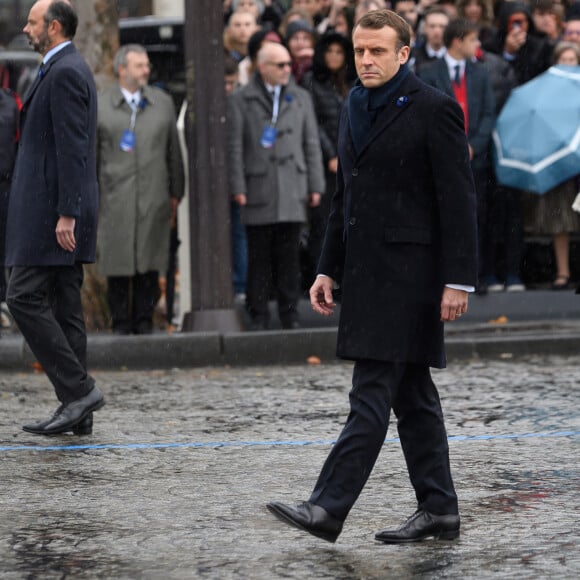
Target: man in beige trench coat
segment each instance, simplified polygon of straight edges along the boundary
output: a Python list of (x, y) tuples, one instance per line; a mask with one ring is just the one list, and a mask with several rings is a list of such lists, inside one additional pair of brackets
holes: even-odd
[(162, 90), (148, 85), (150, 66), (146, 50), (141, 45), (127, 45), (120, 48), (115, 58), (114, 66), (118, 82), (99, 96), (98, 111), (98, 171), (101, 196), (101, 207), (98, 242), (98, 257), (99, 271), (108, 279), (108, 299), (114, 333), (122, 334), (144, 334), (152, 332), (152, 317), (159, 294), (158, 275), (167, 270), (169, 256), (170, 222), (184, 193), (184, 173), (176, 126), (175, 110), (171, 97)]

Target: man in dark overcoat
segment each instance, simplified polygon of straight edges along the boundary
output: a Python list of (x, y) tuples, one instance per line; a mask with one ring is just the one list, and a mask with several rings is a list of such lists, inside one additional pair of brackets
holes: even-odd
[(391, 408), (396, 415), (399, 435), (418, 505), (417, 511), (399, 528), (385, 530), (376, 534), (376, 540), (389, 543), (412, 542), (430, 537), (452, 539), (459, 537), (460, 523), (457, 498), (450, 473), (447, 437), (437, 390), (431, 378), (429, 367), (443, 368), (446, 364), (443, 337), (443, 322), (452, 321), (466, 312), (468, 292), (474, 290), (477, 276), (475, 196), (461, 109), (453, 99), (419, 81), (407, 67), (411, 31), (407, 23), (390, 10), (368, 12), (358, 23), (353, 34), (355, 59), (359, 80), (351, 92), (340, 121), (338, 178), (316, 280), (310, 291), (311, 304), (316, 312), (330, 316), (334, 307), (332, 292), (336, 283), (343, 290), (338, 336), (338, 357), (355, 360), (350, 414), (339, 438), (328, 456), (310, 499), (293, 507), (274, 501), (267, 506), (280, 520), (334, 543), (342, 529), (343, 523), (363, 488), (385, 440)]
[[(483, 274), (483, 263), (484, 233), (486, 229), (486, 204), (491, 165), (490, 154), (491, 137), (495, 122), (495, 104), (492, 84), (486, 69), (483, 64), (473, 61), (479, 47), (478, 30), (477, 25), (465, 19), (455, 19), (450, 22), (444, 33), (444, 41), (447, 51), (443, 58), (423, 67), (417, 74), (424, 82), (442, 91), (457, 100), (463, 110), (472, 168), (476, 189), (478, 204), (478, 230), (479, 234), (478, 251), (480, 263), (479, 274)], [(486, 290), (480, 285), (481, 292)]]
[(6, 265), (12, 268), (7, 293), (7, 304), (25, 339), (53, 385), (61, 405), (49, 419), (23, 426), (25, 430), (33, 433), (49, 435), (72, 431), (79, 434), (92, 432), (92, 412), (104, 406), (104, 397), (86, 370), (86, 335), (80, 293), (83, 277), (83, 263), (95, 261), (98, 203), (98, 190), (96, 172), (96, 129), (97, 103), (96, 88), (91, 71), (71, 42), (78, 24), (77, 14), (67, 1), (40, 0), (32, 6), (24, 30), (31, 44), (44, 57), (38, 77), (25, 97), (21, 114), (21, 135), (9, 201), (6, 246)]

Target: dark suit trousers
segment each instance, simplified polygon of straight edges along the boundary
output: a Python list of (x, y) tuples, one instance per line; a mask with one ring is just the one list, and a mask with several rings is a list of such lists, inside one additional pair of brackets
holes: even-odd
[(83, 264), (77, 264), (73, 266), (13, 267), (9, 278), (7, 296), (7, 304), (19, 328), (33, 353), (42, 366), (55, 389), (57, 397), (64, 405), (89, 394), (94, 385), (94, 380), (86, 373), (86, 353), (87, 343), (80, 291), (83, 280)]
[(325, 463), (310, 499), (311, 502), (324, 508), (337, 519), (344, 520), (360, 494), (372, 470), (386, 437), (391, 408), (398, 419), (397, 427), (411, 482), (414, 488), (419, 508), (435, 514), (458, 514), (458, 505), (450, 471), (447, 438), (439, 397), (427, 366), (366, 360), (356, 362), (353, 375), (353, 386), (349, 395), (351, 408), (346, 424)]
[(112, 320), (113, 331), (127, 334), (133, 332), (141, 334), (151, 333), (153, 329), (153, 318), (155, 306), (159, 298), (159, 276), (157, 271), (150, 271), (143, 274), (139, 273), (131, 277), (108, 277), (108, 288), (107, 297)]
[(248, 249), (248, 271), (246, 287), (248, 310), (253, 320), (267, 324), (269, 319), (268, 302), (275, 281), (279, 317), (283, 328), (298, 320), (297, 306), (300, 296), (300, 279), (299, 238), (301, 223), (279, 223), (270, 225), (246, 226)]

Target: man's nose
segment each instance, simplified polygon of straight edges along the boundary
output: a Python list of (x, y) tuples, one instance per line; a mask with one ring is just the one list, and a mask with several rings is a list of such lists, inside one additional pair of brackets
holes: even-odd
[(372, 64), (372, 62), (371, 55), (369, 51), (364, 51), (361, 61), (363, 65), (367, 65)]

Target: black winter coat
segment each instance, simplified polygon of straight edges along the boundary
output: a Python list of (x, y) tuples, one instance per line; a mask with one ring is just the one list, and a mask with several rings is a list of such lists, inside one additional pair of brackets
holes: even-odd
[(339, 171), (318, 272), (332, 277), (342, 287), (342, 301), (338, 337), (337, 353), (340, 358), (394, 361), (444, 367), (443, 324), (440, 320), (440, 303), (445, 284), (476, 285), (477, 275), (475, 193), (461, 109), (454, 100), (419, 80), (413, 73), (409, 73), (395, 96), (375, 121), (366, 144), (357, 156), (350, 135), (348, 106), (344, 107), (341, 115), (338, 148), (339, 156)]

